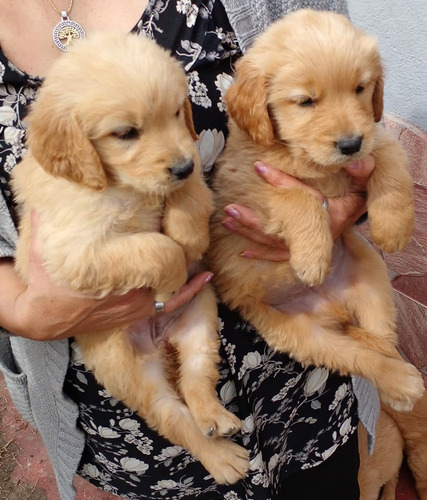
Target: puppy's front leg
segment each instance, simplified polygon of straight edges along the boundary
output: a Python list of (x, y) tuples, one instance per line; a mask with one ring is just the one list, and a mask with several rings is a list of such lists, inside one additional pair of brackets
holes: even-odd
[(184, 248), (188, 262), (193, 262), (199, 260), (208, 247), (209, 239), (209, 218), (213, 209), (212, 195), (209, 189), (199, 174), (195, 172), (185, 183), (181, 188), (172, 193), (166, 204), (163, 222), (163, 227), (164, 233), (171, 237), (175, 241)]
[(375, 161), (375, 167), (368, 184), (368, 211), (370, 222), (370, 230), (373, 241), (381, 248), (388, 252), (395, 252), (403, 249), (409, 241), (413, 231), (414, 223), (413, 183), (408, 168), (408, 158), (398, 141), (380, 125), (377, 125), (376, 133), (377, 139), (377, 145), (373, 153)]
[(290, 251), (290, 264), (300, 280), (312, 286), (323, 282), (329, 270), (331, 260), (333, 241), (329, 225), (328, 215), (317, 198), (308, 192), (300, 189), (288, 190), (284, 192), (273, 188), (264, 198), (269, 201), (269, 211), (266, 232), (283, 238), (289, 247)]
[(130, 235), (115, 237), (100, 244), (95, 248), (85, 249), (76, 257), (79, 263), (86, 263), (78, 268), (78, 273), (70, 284), (81, 291), (102, 293), (106, 294), (114, 290), (125, 292), (133, 288), (148, 287), (153, 289), (160, 293), (170, 294), (177, 290), (186, 282), (187, 274), (185, 255), (181, 247), (169, 237), (159, 233), (138, 233)]

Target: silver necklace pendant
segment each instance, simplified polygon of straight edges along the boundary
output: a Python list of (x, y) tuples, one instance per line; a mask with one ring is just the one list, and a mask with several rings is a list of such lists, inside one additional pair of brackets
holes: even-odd
[(55, 44), (59, 49), (63, 51), (67, 51), (70, 46), (75, 39), (85, 38), (85, 32), (81, 25), (74, 21), (70, 20), (66, 12), (67, 11), (61, 11), (61, 21), (57, 24), (53, 30), (53, 40)]

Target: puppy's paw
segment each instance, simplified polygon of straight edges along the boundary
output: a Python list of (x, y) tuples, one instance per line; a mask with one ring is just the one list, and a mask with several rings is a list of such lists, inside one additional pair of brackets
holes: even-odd
[(371, 238), (377, 246), (386, 252), (391, 253), (397, 252), (403, 250), (410, 241), (414, 227), (414, 222), (413, 205), (404, 207), (400, 210), (396, 210), (395, 208), (391, 211), (386, 212), (385, 210), (377, 211), (373, 209), (369, 208), (370, 228)]
[(218, 402), (217, 404), (213, 405), (210, 408), (205, 406), (203, 412), (200, 411), (196, 414), (193, 413), (193, 417), (202, 432), (209, 437), (229, 437), (233, 435), (241, 429), (241, 422), (239, 418), (227, 410)]
[(247, 476), (249, 468), (249, 454), (246, 449), (229, 440), (222, 438), (214, 438), (211, 442), (212, 446), (207, 447), (201, 458), (202, 463), (218, 484), (232, 484)]
[(168, 296), (177, 291), (180, 287), (186, 283), (188, 275), (187, 274), (187, 266), (185, 256), (183, 250), (176, 244), (175, 252), (171, 252), (166, 256), (162, 256), (162, 266), (159, 266), (159, 274), (157, 284), (155, 287), (157, 293), (163, 296)]
[(412, 365), (401, 360), (390, 360), (390, 372), (383, 375), (383, 382), (379, 388), (379, 393), (381, 398), (384, 403), (389, 405), (397, 411), (404, 412), (411, 411), (414, 405), (422, 396), (425, 389), (422, 377), (418, 370)]
[(303, 258), (297, 254), (292, 255), (292, 249), (291, 251), (290, 264), (298, 278), (310, 287), (321, 284), (325, 279), (330, 270), (331, 254), (330, 252), (325, 252), (317, 258), (312, 256), (308, 260), (306, 254)]

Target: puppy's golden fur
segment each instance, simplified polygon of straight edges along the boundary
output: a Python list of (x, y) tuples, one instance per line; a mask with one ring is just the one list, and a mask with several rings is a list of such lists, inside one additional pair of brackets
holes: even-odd
[[(165, 300), (187, 280), (187, 263), (198, 261), (208, 245), (208, 222), (212, 207), (210, 192), (203, 181), (196, 149), (185, 75), (178, 62), (147, 38), (108, 32), (90, 37), (61, 58), (47, 77), (29, 117), (29, 151), (14, 171), (13, 186), (21, 209), (20, 236), (16, 256), (16, 267), (23, 278), (27, 278), (30, 234), (30, 210), (35, 209), (41, 221), (38, 236), (46, 268), (53, 279), (80, 291), (94, 294), (123, 293), (137, 287), (152, 287), (158, 300)], [(140, 414), (148, 424), (172, 442), (186, 448), (197, 457), (219, 483), (236, 481), (247, 473), (247, 451), (226, 438), (240, 427), (240, 421), (222, 407), (216, 396), (218, 349), (216, 298), (209, 286), (196, 296), (169, 328), (169, 342), (178, 352), (178, 373), (163, 348), (146, 341), (135, 324), (109, 331), (91, 332), (77, 337), (86, 364), (110, 393)]]
[(359, 424), (359, 443), (360, 465), (359, 474), (360, 496), (361, 500), (394, 500), (402, 462), (404, 455), (415, 480), (415, 487), (420, 500), (427, 500), (427, 391), (422, 398), (416, 402), (413, 409), (409, 412), (398, 412), (387, 405), (383, 405), (377, 424), (374, 452), (371, 456), (368, 452), (366, 430)]
[(394, 410), (389, 407), (384, 406), (383, 410), (393, 419), (403, 438), (403, 448), (407, 461), (415, 480), (415, 486), (420, 500), (427, 500), (427, 393), (424, 393), (423, 397), (415, 403), (414, 408), (409, 413), (401, 413)]
[(394, 421), (386, 412), (382, 410), (379, 416), (376, 428), (375, 445), (372, 456), (368, 450), (367, 432), (363, 425), (359, 424), (358, 433), (360, 464), (358, 476), (358, 480), (360, 489), (360, 500), (394, 500), (399, 474), (403, 459), (403, 441), (402, 436)]
[[(402, 361), (395, 348), (395, 312), (387, 270), (380, 256), (350, 228), (333, 244), (327, 213), (318, 199), (305, 189), (278, 189), (261, 180), (254, 170), (254, 161), (262, 160), (314, 186), (328, 197), (344, 195), (351, 181), (343, 167), (371, 153), (375, 157), (376, 168), (369, 181), (367, 197), (372, 238), (379, 247), (389, 252), (402, 249), (409, 241), (413, 227), (412, 181), (407, 168), (407, 158), (397, 141), (378, 123), (382, 113), (383, 76), (376, 41), (358, 30), (344, 17), (333, 13), (300, 10), (275, 23), (261, 35), (238, 63), (235, 81), (226, 94), (226, 103), (230, 118), (230, 133), (225, 151), (219, 162), (214, 182), (215, 210), (211, 225), (211, 242), (208, 254), (208, 263), (214, 273), (214, 282), (221, 299), (254, 325), (270, 345), (302, 362), (324, 366), (343, 374), (356, 374), (371, 380), (378, 388), (383, 401), (400, 410), (410, 410), (424, 390), (419, 372), (410, 364)], [(264, 219), (266, 232), (284, 239), (290, 248), (290, 262), (255, 262), (238, 255), (254, 243), (222, 227), (223, 209), (228, 203), (237, 203), (250, 207)]]

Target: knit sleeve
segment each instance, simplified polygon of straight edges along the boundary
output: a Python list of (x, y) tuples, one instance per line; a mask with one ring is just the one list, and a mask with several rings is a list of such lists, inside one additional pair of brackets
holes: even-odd
[(8, 207), (1, 191), (0, 192), (0, 258), (11, 257), (13, 256), (16, 245), (17, 237), (17, 232)]
[(250, 2), (246, 0), (221, 0), (224, 6), (241, 48), (244, 52), (249, 47), (258, 34), (264, 31), (269, 24), (278, 19), (285, 14), (303, 8), (311, 8), (317, 10), (328, 10), (343, 14), (348, 16), (348, 8), (346, 0), (251, 0)]

